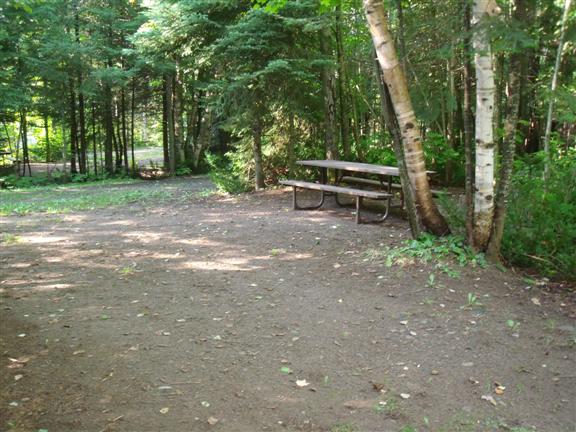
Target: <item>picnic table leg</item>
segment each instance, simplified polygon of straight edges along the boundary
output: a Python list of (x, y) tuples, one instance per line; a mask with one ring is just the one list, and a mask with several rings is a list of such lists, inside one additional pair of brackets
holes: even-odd
[(293, 190), (293, 209), (296, 210), (312, 210), (320, 208), (323, 204), (324, 203), (325, 195), (324, 191), (320, 191), (321, 193), (321, 197), (319, 203), (316, 205), (303, 207), (298, 205), (297, 200), (297, 188), (296, 186), (292, 186)]
[(360, 212), (361, 206), (363, 201), (363, 197), (360, 196), (356, 196), (356, 224), (360, 224), (361, 223)]

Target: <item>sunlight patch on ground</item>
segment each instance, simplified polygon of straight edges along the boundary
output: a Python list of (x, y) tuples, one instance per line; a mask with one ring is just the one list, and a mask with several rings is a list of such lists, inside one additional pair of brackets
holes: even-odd
[[(23, 235), (19, 237), (23, 243), (38, 244), (54, 243), (68, 241), (70, 237), (60, 236), (53, 236), (49, 234), (47, 235), (37, 234), (39, 235)], [(75, 244), (76, 242), (72, 243), (66, 243), (69, 244)]]
[(134, 220), (126, 219), (122, 220), (115, 220), (107, 222), (103, 222), (98, 225), (105, 226), (132, 226), (137, 224)]
[(214, 261), (188, 261), (180, 265), (179, 268), (184, 269), (216, 271), (251, 271), (261, 269), (261, 266), (247, 265), (250, 260), (244, 259), (228, 259), (230, 260)]

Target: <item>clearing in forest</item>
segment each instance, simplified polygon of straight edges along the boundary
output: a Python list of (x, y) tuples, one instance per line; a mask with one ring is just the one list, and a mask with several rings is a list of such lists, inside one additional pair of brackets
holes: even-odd
[(50, 213), (38, 213), (13, 203), (18, 214), (1, 217), (1, 320), (0, 429), (10, 431), (354, 431), (516, 431), (574, 431), (576, 390), (574, 371), (575, 330), (573, 300), (549, 287), (535, 286), (514, 273), (489, 268), (397, 260), (387, 263), (381, 252), (400, 244), (410, 236), (406, 221), (393, 217), (383, 225), (355, 225), (350, 211), (337, 208), (308, 212), (292, 212), (289, 193), (276, 190), (230, 198), (207, 194), (212, 185), (203, 178), (107, 185), (117, 199), (107, 202), (95, 197), (93, 205), (80, 205), (103, 191), (96, 186), (67, 190), (77, 198), (62, 214), (35, 195), (36, 205)]

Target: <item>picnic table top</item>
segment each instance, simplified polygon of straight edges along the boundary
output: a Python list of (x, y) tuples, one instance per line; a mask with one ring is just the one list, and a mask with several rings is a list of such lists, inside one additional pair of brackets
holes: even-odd
[(341, 170), (355, 172), (384, 175), (399, 176), (399, 169), (396, 167), (363, 163), (335, 160), (301, 160), (296, 163), (300, 165)]

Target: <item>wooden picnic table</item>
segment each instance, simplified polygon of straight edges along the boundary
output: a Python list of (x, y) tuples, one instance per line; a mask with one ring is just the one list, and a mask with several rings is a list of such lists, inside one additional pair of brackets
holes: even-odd
[[(381, 222), (387, 218), (391, 207), (392, 191), (392, 178), (400, 176), (399, 169), (395, 167), (337, 160), (303, 160), (295, 162), (303, 166), (320, 168), (320, 183), (313, 183), (294, 180), (286, 180), (279, 183), (293, 187), (293, 209), (316, 209), (323, 205), (325, 194), (334, 194), (337, 204), (345, 205), (338, 200), (338, 194), (350, 195), (356, 199), (356, 221), (360, 224), (360, 209), (364, 198), (386, 201), (386, 210), (384, 215), (376, 221)], [(296, 188), (317, 190), (321, 192), (321, 197), (318, 204), (306, 207), (298, 206), (296, 199)], [(346, 177), (345, 173), (368, 174), (378, 176), (378, 180), (372, 180), (359, 177)], [(341, 183), (354, 183), (377, 188), (375, 190), (360, 189), (345, 186)], [(328, 184), (328, 169), (333, 169), (336, 173), (335, 184)]]

